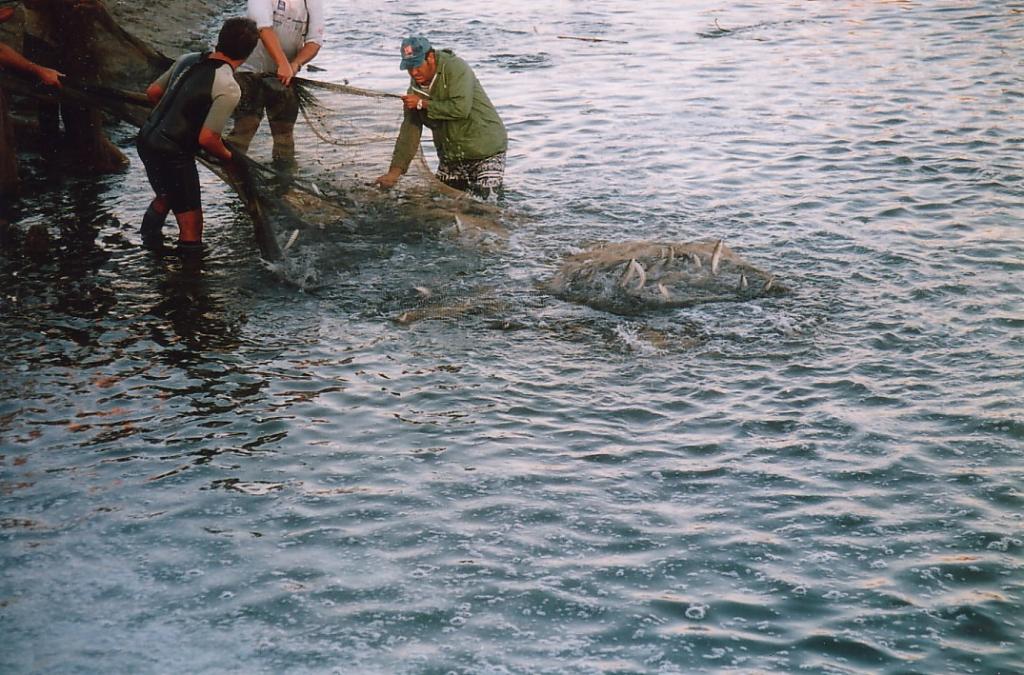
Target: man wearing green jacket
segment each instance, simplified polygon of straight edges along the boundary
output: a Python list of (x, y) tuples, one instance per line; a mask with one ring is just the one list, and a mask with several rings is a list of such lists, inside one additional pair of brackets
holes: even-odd
[(405, 113), (388, 172), (375, 180), (383, 188), (392, 188), (406, 171), (418, 151), (423, 125), (431, 129), (439, 161), (437, 177), (451, 187), (472, 192), (486, 198), (497, 195), (502, 185), (507, 145), (506, 130), (496, 110), (470, 67), (450, 50), (435, 51), (426, 37), (413, 36), (403, 40), (401, 47), (401, 69), (408, 71), (412, 81), (406, 95), (402, 97)]

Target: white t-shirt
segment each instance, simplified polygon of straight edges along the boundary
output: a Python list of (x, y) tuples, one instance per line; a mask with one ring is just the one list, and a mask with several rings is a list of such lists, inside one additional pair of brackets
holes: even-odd
[[(272, 27), (288, 60), (292, 60), (301, 48), (308, 42), (315, 43), (322, 46), (325, 29), (325, 25), (322, 0), (248, 0), (248, 16), (255, 21), (259, 29)], [(261, 40), (251, 55), (237, 70), (243, 72), (276, 73), (277, 65), (267, 51)]]

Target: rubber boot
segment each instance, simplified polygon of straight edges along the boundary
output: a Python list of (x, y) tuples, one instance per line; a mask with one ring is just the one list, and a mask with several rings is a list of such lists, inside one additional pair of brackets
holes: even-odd
[(176, 247), (176, 252), (180, 257), (197, 258), (202, 256), (204, 251), (204, 246), (202, 241), (186, 241), (178, 240)]
[(150, 250), (159, 250), (163, 248), (164, 241), (162, 231), (164, 224), (166, 220), (167, 214), (158, 212), (151, 204), (144, 215), (140, 229), (143, 247)]
[(273, 143), (272, 150), (272, 168), (288, 181), (293, 177), (297, 170), (297, 165), (295, 154), (294, 125), (286, 123), (270, 123)]

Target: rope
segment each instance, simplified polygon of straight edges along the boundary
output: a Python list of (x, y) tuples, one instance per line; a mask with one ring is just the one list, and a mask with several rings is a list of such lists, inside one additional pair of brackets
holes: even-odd
[(382, 92), (339, 84), (319, 81), (296, 77), (293, 81), (316, 88), (366, 97), (381, 98), (402, 98), (401, 95), (386, 92)]

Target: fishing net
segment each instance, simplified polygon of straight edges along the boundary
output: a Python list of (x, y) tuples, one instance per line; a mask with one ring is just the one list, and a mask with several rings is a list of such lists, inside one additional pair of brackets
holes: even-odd
[(397, 95), (360, 88), (297, 78), (295, 85), (302, 109), (295, 127), (295, 165), (281, 170), (272, 161), (272, 135), (264, 128), (257, 132), (247, 152), (246, 172), (232, 181), (258, 225), (267, 231), (256, 234), (263, 256), (271, 261), (286, 258), (292, 249), (327, 239), (339, 231), (353, 231), (385, 222), (389, 227), (416, 228), (457, 239), (461, 243), (484, 247), (503, 241), (506, 234), (497, 207), (471, 198), (468, 194), (446, 186), (435, 177), (420, 151), (396, 187), (384, 192), (373, 181), (387, 171), (403, 117), (402, 103)]
[[(267, 129), (259, 129), (240, 165), (241, 171), (231, 172), (201, 156), (200, 160), (236, 189), (252, 219), (256, 242), (265, 260), (280, 261), (307, 245), (328, 240), (339, 232), (353, 232), (385, 223), (392, 228), (414, 228), (482, 249), (498, 247), (507, 237), (500, 209), (445, 185), (435, 177), (420, 150), (397, 186), (384, 192), (372, 182), (388, 169), (403, 115), (400, 100), (395, 95), (342, 85), (300, 80), (302, 111), (295, 127), (296, 165), (286, 170), (277, 169), (271, 160), (272, 138)], [(0, 84), (15, 92), (42, 99), (59, 99), (100, 108), (116, 118), (139, 127), (150, 111), (143, 94), (101, 84), (67, 79), (59, 91), (46, 88), (18, 74), (0, 72)]]
[(651, 309), (691, 306), (706, 303), (745, 300), (784, 293), (786, 289), (770, 274), (752, 265), (721, 242), (665, 242), (631, 241), (596, 245), (566, 258), (555, 275), (543, 285), (548, 291), (565, 299), (621, 314), (634, 314)]
[[(397, 187), (385, 192), (373, 184), (374, 179), (387, 171), (404, 113), (398, 95), (297, 78), (295, 84), (302, 110), (295, 128), (296, 166), (287, 172), (275, 169), (271, 161), (271, 136), (265, 121), (252, 142), (240, 171), (228, 172), (200, 156), (200, 160), (236, 189), (253, 221), (255, 238), (264, 259), (278, 262), (310, 243), (331, 238), (335, 232), (354, 231), (385, 222), (390, 227), (416, 228), (456, 239), (461, 244), (487, 247), (505, 240), (499, 210), (437, 181), (420, 151)], [(142, 91), (171, 61), (121, 29), (100, 3), (94, 3), (88, 12), (73, 15), (77, 42), (92, 64), (87, 73), (69, 75), (60, 90), (43, 87), (21, 73), (0, 71), (0, 84), (13, 92), (45, 100), (56, 100), (103, 109), (108, 115), (139, 127), (150, 111)], [(55, 2), (47, 23), (69, 27), (71, 18), (60, 23), (62, 2)]]

